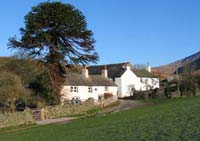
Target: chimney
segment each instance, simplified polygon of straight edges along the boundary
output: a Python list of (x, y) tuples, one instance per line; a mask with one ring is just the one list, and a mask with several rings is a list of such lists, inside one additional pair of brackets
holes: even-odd
[(82, 73), (83, 77), (88, 78), (89, 78), (88, 70), (86, 66), (84, 64), (82, 71)]
[(102, 73), (102, 77), (107, 78), (108, 78), (108, 71), (106, 66), (104, 66), (104, 70), (103, 68), (101, 75)]
[(129, 62), (128, 62), (124, 64), (125, 68), (125, 69), (130, 70), (130, 67)]
[(149, 63), (147, 63), (147, 67), (146, 70), (151, 73), (151, 65), (150, 67)]

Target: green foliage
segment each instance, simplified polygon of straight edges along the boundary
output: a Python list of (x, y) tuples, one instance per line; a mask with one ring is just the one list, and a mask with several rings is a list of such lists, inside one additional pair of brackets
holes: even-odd
[(9, 43), (8, 45), (10, 49), (24, 50), (31, 56), (36, 58), (42, 61), (47, 70), (50, 79), (50, 84), (53, 89), (53, 93), (58, 96), (62, 85), (64, 83), (63, 70), (62, 64), (69, 64), (73, 63), (78, 64), (86, 64), (90, 62), (96, 62), (98, 59), (98, 55), (95, 51), (94, 46), (95, 40), (94, 40), (92, 31), (87, 29), (87, 23), (85, 18), (83, 14), (77, 9), (72, 5), (59, 2), (43, 2), (32, 8), (30, 12), (25, 16), (25, 27), (20, 29), (21, 35), (20, 40), (15, 37), (9, 39)]
[(190, 95), (195, 95), (196, 89), (195, 79), (193, 75), (192, 74), (193, 70), (194, 72), (195, 66), (190, 65), (192, 64), (188, 64), (184, 66), (184, 69), (182, 75), (181, 73), (181, 78), (180, 83), (179, 81), (181, 95), (192, 96)]
[(30, 94), (30, 93), (27, 89), (26, 90), (22, 84), (20, 77), (16, 75), (5, 71), (1, 71), (0, 74), (0, 101), (1, 107), (3, 107), (5, 111), (7, 109), (13, 112), (15, 109), (17, 102), (18, 99), (23, 98), (24, 98)]
[(42, 68), (40, 67), (38, 62), (35, 60), (33, 60), (25, 58), (14, 58), (14, 57), (8, 61), (0, 68), (0, 70), (6, 70), (21, 77), (23, 85), (26, 85), (33, 81), (35, 79), (36, 75), (40, 74), (42, 72)]
[(49, 83), (49, 77), (47, 73), (45, 72), (38, 74), (35, 79), (35, 80), (31, 82), (29, 87), (32, 89), (33, 89), (34, 93), (32, 95), (33, 99), (32, 103), (40, 107), (44, 107), (46, 105), (54, 105), (59, 103), (59, 98), (55, 95), (53, 94), (51, 85)]
[(199, 140), (200, 136), (199, 132), (200, 122), (200, 116), (199, 112), (200, 106), (200, 97), (195, 97), (193, 98), (184, 98), (172, 100), (168, 100), (162, 104), (154, 106), (149, 106), (145, 108), (141, 109), (129, 110), (104, 116), (83, 119), (77, 120), (73, 122), (64, 124), (57, 124), (45, 126), (29, 129), (25, 131), (17, 131), (11, 134), (9, 133), (0, 134), (0, 140), (7, 141), (13, 141), (17, 140), (24, 141), (28, 140), (31, 141), (41, 141), (45, 140), (52, 141), (56, 140), (63, 141), (68, 140), (79, 141), (77, 140), (85, 141), (92, 140), (98, 141), (103, 140), (107, 141), (127, 140), (134, 141), (167, 140), (173, 141), (176, 140), (182, 141), (183, 140)]
[[(33, 107), (43, 107), (46, 105), (54, 105), (59, 103), (59, 99), (53, 94), (51, 84), (50, 86), (49, 79), (50, 79), (47, 73), (45, 68), (41, 65), (40, 65), (38, 60), (33, 60), (25, 55), (21, 54), (19, 52), (15, 55), (19, 57), (14, 57), (6, 61), (0, 68), (1, 71), (5, 70), (10, 72), (19, 79), (21, 79), (17, 82), (16, 83), (15, 81), (16, 85), (21, 85), (21, 87), (27, 87), (26, 92), (28, 90), (27, 94), (22, 96), (23, 97), (16, 100), (16, 105), (18, 106), (22, 106), (21, 108), (26, 106)], [(12, 89), (8, 89), (7, 91), (11, 90)], [(6, 90), (7, 88), (3, 89)], [(1, 74), (4, 75), (6, 74)]]
[(200, 89), (200, 75), (194, 75), (195, 82), (197, 87)]
[(44, 2), (33, 7), (29, 13), (25, 17), (25, 27), (20, 29), (21, 35), (22, 35), (20, 40), (18, 40), (14, 37), (9, 39), (9, 47), (16, 49), (25, 49), (31, 55), (36, 57), (43, 56), (41, 59), (46, 63), (50, 63), (51, 64), (65, 62), (81, 63), (96, 62), (98, 58), (97, 52), (94, 52), (94, 45), (95, 41), (92, 36), (93, 36), (92, 31), (87, 29), (87, 25), (86, 20), (83, 14), (77, 9), (70, 4), (66, 4), (59, 2)]
[(23, 112), (18, 112), (12, 113), (0, 114), (0, 128), (5, 127), (17, 126), (22, 125), (27, 125), (34, 124), (34, 121), (32, 117), (32, 112), (30, 110), (26, 110)]
[(180, 90), (182, 97), (183, 95), (186, 96), (190, 96), (195, 95), (196, 90), (196, 86), (194, 80), (192, 80), (193, 78), (192, 77), (188, 80), (189, 79), (185, 79), (181, 81), (180, 82)]

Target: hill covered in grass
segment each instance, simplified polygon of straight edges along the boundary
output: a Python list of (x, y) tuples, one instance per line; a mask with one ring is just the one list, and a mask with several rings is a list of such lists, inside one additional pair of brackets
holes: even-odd
[(106, 140), (110, 141), (125, 140), (137, 141), (144, 140), (185, 140), (200, 140), (200, 116), (199, 112), (200, 106), (200, 97), (195, 97), (191, 98), (186, 98), (170, 100), (155, 101), (161, 103), (161, 104), (149, 106), (141, 109), (131, 110), (126, 111), (112, 114), (104, 116), (95, 117), (84, 119), (77, 120), (73, 122), (64, 124), (57, 124), (45, 126), (42, 126), (30, 129), (8, 133), (0, 133), (0, 140), (5, 141), (46, 141), (71, 141), (69, 140), (78, 141), (95, 141)]

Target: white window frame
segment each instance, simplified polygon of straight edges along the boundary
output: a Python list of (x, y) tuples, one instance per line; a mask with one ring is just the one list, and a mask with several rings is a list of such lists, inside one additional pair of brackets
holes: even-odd
[(76, 86), (71, 86), (70, 88), (70, 92), (73, 92), (78, 93), (78, 87)]
[(92, 93), (93, 89), (92, 91), (92, 86), (89, 86), (88, 89), (88, 93)]

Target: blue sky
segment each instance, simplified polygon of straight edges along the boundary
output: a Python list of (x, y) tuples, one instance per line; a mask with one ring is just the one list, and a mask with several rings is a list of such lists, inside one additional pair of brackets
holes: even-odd
[[(100, 60), (97, 64), (102, 64), (115, 63), (129, 61), (135, 64), (146, 64), (148, 61), (152, 66), (156, 66), (169, 63), (200, 51), (200, 0), (62, 0), (62, 2), (69, 3), (73, 5), (84, 13), (88, 23), (88, 28), (93, 31), (96, 42), (95, 47), (100, 56)], [(12, 55), (13, 52), (7, 49), (8, 38), (14, 36), (20, 37), (19, 28), (24, 26), (24, 16), (30, 11), (31, 7), (36, 5), (40, 2), (44, 2), (44, 0), (19, 0), (15, 1), (11, 0), (1, 1), (0, 10), (1, 15), (0, 30), (0, 56), (7, 56)]]

